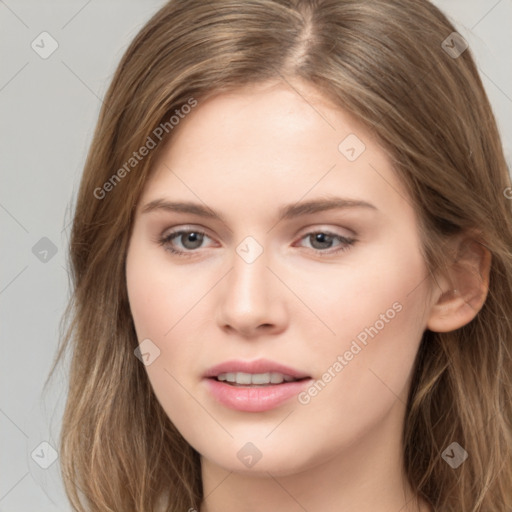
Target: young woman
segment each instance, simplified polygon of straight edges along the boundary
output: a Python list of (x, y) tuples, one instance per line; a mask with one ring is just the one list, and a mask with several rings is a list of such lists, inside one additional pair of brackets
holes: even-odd
[(72, 349), (72, 365), (60, 450), (64, 482), (74, 509), (82, 511), (253, 511), (504, 512), (512, 509), (512, 324), (512, 236), (510, 182), (496, 123), (469, 49), (443, 14), (426, 0), (171, 0), (146, 24), (124, 55), (107, 94), (84, 171), (76, 207), (70, 250), (74, 284), (70, 328), (60, 347), (56, 362)]

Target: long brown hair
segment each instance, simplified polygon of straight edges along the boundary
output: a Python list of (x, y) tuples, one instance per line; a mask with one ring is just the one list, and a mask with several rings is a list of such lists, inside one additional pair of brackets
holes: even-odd
[[(512, 509), (512, 240), (511, 203), (504, 192), (511, 184), (494, 116), (469, 49), (453, 38), (454, 27), (436, 7), (423, 0), (171, 0), (144, 26), (123, 56), (106, 96), (85, 166), (76, 205), (70, 243), (73, 296), (65, 316), (69, 320), (50, 375), (69, 349), (71, 353), (70, 381), (60, 440), (60, 458), (66, 492), (74, 507), (81, 511), (153, 511), (158, 505), (170, 512), (199, 508), (203, 496), (199, 456), (174, 427), (153, 394), (143, 365), (133, 354), (138, 345), (127, 296), (124, 262), (132, 227), (134, 211), (157, 154), (173, 134), (172, 115), (217, 93), (270, 80), (305, 80), (358, 119), (378, 137), (408, 191), (419, 218), (426, 262), (432, 272), (448, 265), (442, 246), (447, 239), (466, 230), (477, 230), (492, 256), (488, 298), (476, 317), (467, 325), (450, 333), (425, 332), (417, 357), (404, 425), (403, 446), (406, 474), (414, 490), (438, 511), (501, 512)], [(442, 459), (442, 451), (455, 440), (469, 453), (469, 458), (455, 470)], [(135, 162), (130, 160), (143, 146), (150, 147), (149, 137), (157, 146)]]

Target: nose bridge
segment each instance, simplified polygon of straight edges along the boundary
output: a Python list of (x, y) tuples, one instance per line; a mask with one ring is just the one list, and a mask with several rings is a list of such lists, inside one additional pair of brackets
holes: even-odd
[(220, 312), (220, 323), (231, 327), (242, 332), (247, 333), (261, 325), (276, 325), (284, 320), (281, 315), (282, 309), (278, 306), (279, 299), (276, 295), (275, 283), (271, 281), (275, 278), (268, 268), (268, 255), (257, 241), (251, 237), (247, 237), (236, 248), (236, 254), (233, 254), (232, 267), (222, 289), (222, 295), (219, 306)]
[(241, 244), (237, 249), (233, 259), (233, 267), (228, 280), (228, 298), (233, 300), (231, 306), (240, 311), (245, 311), (247, 314), (262, 310), (264, 306), (265, 298), (268, 297), (269, 277), (271, 274), (266, 267), (267, 263), (267, 259), (266, 254), (261, 253), (257, 257), (249, 251), (241, 255), (240, 247), (245, 247)]

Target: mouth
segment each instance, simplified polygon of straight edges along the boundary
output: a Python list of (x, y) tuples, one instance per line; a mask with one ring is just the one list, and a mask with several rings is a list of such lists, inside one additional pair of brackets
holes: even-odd
[(228, 361), (212, 367), (203, 375), (210, 396), (223, 406), (235, 410), (247, 412), (264, 412), (278, 407), (298, 395), (313, 378), (305, 373), (278, 363), (266, 360), (258, 360), (256, 361)]

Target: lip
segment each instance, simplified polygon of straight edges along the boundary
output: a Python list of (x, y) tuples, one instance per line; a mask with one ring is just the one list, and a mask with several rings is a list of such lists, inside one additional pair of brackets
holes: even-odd
[[(300, 393), (312, 380), (310, 376), (296, 369), (269, 360), (262, 359), (254, 361), (227, 361), (210, 368), (204, 375), (204, 380), (210, 394), (221, 404), (231, 409), (247, 412), (262, 412), (274, 409)], [(236, 386), (218, 381), (214, 378), (221, 373), (237, 373), (235, 372), (254, 373), (276, 372), (304, 380), (289, 382), (284, 382), (280, 384), (271, 384), (253, 387)]]

